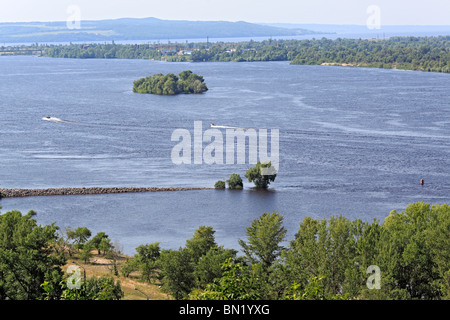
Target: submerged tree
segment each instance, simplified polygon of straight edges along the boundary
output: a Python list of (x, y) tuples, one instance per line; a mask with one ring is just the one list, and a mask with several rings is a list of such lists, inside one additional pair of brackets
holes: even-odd
[(246, 171), (245, 176), (249, 182), (253, 182), (256, 187), (261, 188), (267, 188), (270, 183), (271, 182), (275, 181), (276, 175), (276, 171), (274, 167), (272, 167), (271, 162), (264, 162), (262, 163), (258, 161), (255, 167), (251, 168)]
[(243, 189), (243, 184), (242, 179), (239, 174), (236, 173), (232, 173), (227, 181), (228, 185), (230, 189)]
[(226, 185), (226, 182), (224, 180), (220, 180), (216, 182), (214, 186), (215, 189), (225, 189)]

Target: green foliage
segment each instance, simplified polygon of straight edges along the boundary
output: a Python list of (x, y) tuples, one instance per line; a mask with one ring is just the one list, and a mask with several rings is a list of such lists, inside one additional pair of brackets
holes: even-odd
[[(298, 300), (351, 299), (414, 299), (429, 300), (450, 299), (450, 207), (446, 204), (434, 206), (421, 202), (411, 204), (402, 212), (392, 211), (382, 224), (376, 220), (369, 222), (359, 219), (351, 220), (341, 215), (324, 219), (303, 218), (294, 239), (285, 247), (281, 246), (286, 234), (282, 216), (276, 212), (263, 214), (254, 220), (246, 230), (247, 241), (238, 240), (245, 256), (237, 256), (237, 251), (216, 245), (214, 228), (201, 225), (186, 242), (186, 246), (177, 250), (160, 250), (159, 243), (138, 246), (136, 255), (122, 266), (121, 273), (126, 276), (135, 271), (140, 271), (145, 282), (158, 276), (163, 290), (177, 299), (279, 299)], [(123, 295), (119, 284), (110, 279), (89, 279), (78, 289), (68, 289), (68, 278), (64, 278), (60, 267), (67, 261), (56, 249), (57, 229), (54, 225), (38, 226), (33, 218), (35, 213), (31, 210), (25, 217), (17, 210), (0, 215), (0, 299), (64, 299), (71, 300), (94, 299), (120, 299)], [(85, 243), (79, 257), (96, 244), (109, 243), (109, 238), (103, 233), (98, 233), (93, 239)], [(379, 269), (380, 288), (371, 289), (368, 285), (373, 265)]]
[[(119, 300), (124, 297), (124, 293), (122, 290), (120, 280), (114, 281), (114, 278), (103, 276), (99, 278), (95, 277), (87, 278), (86, 281), (81, 283), (79, 288), (69, 288), (67, 285), (67, 280), (61, 282), (60, 285), (62, 292), (59, 298), (61, 300)], [(50, 286), (48, 282), (43, 282), (42, 287), (44, 292), (43, 297), (44, 300), (48, 300), (48, 296), (54, 291), (54, 288)]]
[[(445, 275), (449, 267), (449, 254), (450, 246), (448, 239), (450, 222), (449, 217), (450, 213), (448, 205), (434, 206), (420, 202), (409, 205), (403, 213), (393, 211), (381, 225), (376, 221), (369, 223), (358, 219), (351, 221), (342, 216), (319, 220), (305, 218), (302, 223), (294, 241), (291, 241), (290, 248), (282, 253), (283, 270), (289, 270), (285, 275), (290, 281), (299, 284), (301, 291), (305, 288), (311, 276), (324, 276), (325, 295), (341, 294), (366, 299), (439, 299), (448, 296), (448, 279)], [(368, 277), (367, 268), (372, 265), (378, 266), (381, 271), (381, 290), (371, 290), (366, 287)]]
[(450, 36), (440, 36), (438, 37), (393, 37), (387, 40), (375, 41), (371, 40), (351, 39), (343, 39), (339, 38), (335, 40), (321, 39), (323, 40), (305, 40), (302, 46), (297, 47), (295, 51), (295, 58), (290, 62), (293, 64), (313, 64), (315, 65), (325, 63), (344, 64), (363, 67), (390, 68), (450, 73)]
[(195, 232), (192, 238), (188, 239), (185, 247), (178, 250), (163, 250), (159, 259), (160, 267), (160, 277), (163, 290), (171, 294), (177, 299), (183, 299), (187, 298), (191, 291), (197, 288), (203, 288), (216, 278), (220, 278), (222, 274), (221, 264), (228, 258), (234, 258), (237, 252), (232, 249), (225, 249), (221, 246), (219, 247), (215, 241), (215, 232), (212, 227), (200, 226)]
[(122, 265), (120, 270), (121, 274), (125, 277), (129, 277), (132, 272), (137, 271), (139, 270), (140, 264), (139, 266), (139, 262), (134, 256), (133, 258), (127, 259)]
[(291, 285), (282, 299), (285, 300), (345, 300), (347, 296), (339, 295), (340, 294), (331, 295), (326, 293), (324, 282), (325, 277), (318, 275), (320, 276), (311, 276), (307, 284), (303, 290), (299, 290), (302, 286), (295, 282)]
[(272, 214), (268, 213), (263, 213), (260, 217), (253, 220), (250, 226), (246, 228), (246, 233), (248, 238), (248, 242), (239, 239), (239, 243), (243, 250), (247, 259), (253, 264), (260, 263), (265, 271), (266, 271), (281, 254), (283, 247), (279, 245), (283, 240), (287, 232), (283, 225), (283, 217), (275, 211)]
[[(275, 181), (276, 175), (275, 169), (271, 165), (271, 161), (262, 163), (258, 161), (255, 167), (250, 168), (246, 171), (245, 176), (249, 182), (253, 182), (256, 187), (261, 188), (267, 188), (270, 183), (271, 182)], [(264, 168), (265, 172), (260, 169)]]
[(197, 263), (203, 255), (204, 255), (211, 249), (217, 247), (214, 236), (215, 232), (212, 227), (208, 226), (200, 226), (195, 232), (193, 238), (186, 240), (186, 248), (190, 253), (193, 262)]
[(410, 299), (434, 299), (440, 297), (448, 296), (448, 278), (446, 274), (450, 269), (450, 244), (449, 240), (450, 230), (450, 207), (446, 204), (441, 206), (437, 205), (433, 206), (420, 202), (409, 205), (404, 212), (400, 213), (394, 211), (385, 219), (384, 226), (385, 232), (382, 239), (384, 246), (380, 256), (386, 267), (390, 276), (385, 284), (390, 290), (399, 289), (404, 290)]
[[(422, 203), (413, 203), (402, 213), (392, 212), (381, 225), (377, 220), (367, 222), (360, 219), (350, 220), (342, 215), (319, 220), (307, 217), (300, 224), (298, 232), (287, 248), (280, 246), (287, 232), (283, 225), (283, 217), (276, 212), (264, 213), (247, 227), (247, 241), (238, 240), (245, 257), (235, 257), (236, 253), (217, 246), (212, 228), (203, 226), (186, 243), (186, 248), (181, 248), (177, 251), (168, 251), (165, 257), (166, 265), (161, 267), (161, 274), (167, 278), (162, 282), (171, 285), (170, 293), (180, 299), (289, 299), (293, 300), (356, 299), (448, 299), (450, 283), (449, 252), (450, 212), (448, 205), (432, 206)], [(380, 267), (381, 289), (371, 289), (367, 286), (370, 266)], [(235, 260), (243, 258), (249, 265)], [(172, 276), (168, 282), (170, 271)]]
[(226, 182), (224, 180), (220, 180), (216, 182), (214, 186), (216, 190), (217, 189), (225, 189), (226, 185)]
[(161, 266), (160, 276), (163, 290), (171, 294), (177, 300), (186, 298), (195, 286), (195, 282), (194, 271), (195, 265), (192, 261), (189, 249), (181, 248), (178, 250), (162, 250), (159, 261)]
[(232, 259), (236, 257), (237, 251), (232, 249), (224, 249), (223, 246), (217, 247), (213, 247), (202, 256), (198, 261), (195, 268), (194, 274), (196, 278), (197, 283), (197, 287), (203, 288), (210, 283), (214, 282), (215, 278), (222, 278), (222, 270), (221, 265), (228, 259)]
[(91, 247), (97, 249), (99, 255), (100, 255), (102, 250), (104, 254), (109, 251), (112, 247), (112, 245), (108, 235), (105, 234), (105, 232), (98, 232), (88, 243)]
[[(138, 268), (141, 272), (141, 277), (144, 281), (151, 282), (152, 278), (156, 275), (156, 270), (159, 266), (158, 261), (160, 254), (160, 249), (159, 242), (154, 243), (145, 245), (141, 245), (136, 248), (137, 253), (134, 258), (135, 263), (137, 264)], [(134, 265), (130, 263), (129, 268)]]
[(239, 174), (236, 173), (232, 173), (227, 181), (230, 190), (231, 189), (243, 189), (243, 183), (242, 179)]
[(89, 244), (85, 244), (82, 249), (79, 253), (79, 258), (85, 262), (83, 263), (88, 263), (90, 259), (93, 255), (91, 251), (93, 250), (93, 249), (92, 245)]
[(251, 268), (246, 267), (241, 263), (235, 263), (230, 257), (222, 264), (222, 276), (215, 281), (215, 282), (208, 285), (205, 290), (196, 290), (188, 297), (193, 300), (254, 300), (259, 299), (258, 288), (260, 286), (260, 282), (257, 276), (252, 272)]
[(43, 293), (41, 285), (45, 281), (57, 289), (49, 295), (49, 299), (55, 299), (59, 294), (57, 284), (61, 281), (63, 273), (61, 267), (65, 262), (65, 257), (60, 254), (55, 254), (53, 248), (55, 242), (57, 238), (57, 228), (54, 224), (43, 226), (36, 225), (36, 220), (32, 218), (36, 213), (32, 211), (25, 215), (18, 211), (12, 211), (4, 214), (0, 215), (0, 300), (24, 300), (37, 299), (41, 297)]
[[(450, 36), (440, 36), (436, 37), (395, 37), (385, 40), (353, 39), (344, 39), (340, 38), (333, 40), (327, 38), (307, 40), (276, 40), (252, 41), (229, 43), (220, 42), (207, 45), (203, 43), (194, 43), (178, 44), (176, 52), (164, 52), (159, 45), (142, 44), (138, 45), (115, 44), (51, 45), (42, 49), (44, 56), (68, 58), (103, 58), (150, 59), (172, 61), (192, 61), (196, 62), (213, 61), (233, 61), (237, 62), (246, 61), (290, 61), (294, 64), (309, 65), (319, 65), (324, 63), (341, 65), (345, 64), (354, 66), (384, 68), (391, 68), (450, 73)], [(185, 50), (192, 54), (180, 54)], [(173, 84), (168, 84), (168, 88), (173, 88)]]
[(164, 75), (160, 73), (145, 77), (137, 80), (133, 82), (133, 92), (138, 93), (142, 93), (162, 95), (173, 95), (182, 93), (187, 94), (197, 94), (202, 93), (208, 90), (203, 78), (203, 77), (196, 74), (189, 70), (181, 72), (177, 77), (175, 74), (171, 73)]
[(87, 279), (85, 289), (86, 295), (89, 300), (119, 300), (123, 298), (124, 294), (121, 288), (121, 284), (119, 280), (115, 281), (112, 277), (106, 277), (104, 276), (99, 278), (92, 277)]
[(91, 236), (91, 232), (88, 228), (84, 227), (79, 227), (75, 230), (73, 230), (69, 228), (66, 229), (67, 236), (69, 240), (73, 240), (74, 244), (75, 247), (79, 249), (83, 247), (83, 246)]

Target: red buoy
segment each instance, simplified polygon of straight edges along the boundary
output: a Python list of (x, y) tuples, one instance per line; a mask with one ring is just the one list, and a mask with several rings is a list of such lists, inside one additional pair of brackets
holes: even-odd
[(422, 178), (420, 181), (421, 186), (422, 185), (424, 185), (424, 180)]

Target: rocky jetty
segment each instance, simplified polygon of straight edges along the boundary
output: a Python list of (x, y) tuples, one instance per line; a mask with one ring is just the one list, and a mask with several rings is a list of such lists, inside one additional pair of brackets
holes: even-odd
[(37, 189), (0, 189), (0, 198), (21, 197), (44, 196), (74, 195), (85, 195), (100, 194), (123, 193), (153, 192), (168, 191), (180, 191), (197, 190), (210, 189), (208, 188), (178, 187), (86, 187), (74, 188), (71, 187), (67, 188), (59, 188)]

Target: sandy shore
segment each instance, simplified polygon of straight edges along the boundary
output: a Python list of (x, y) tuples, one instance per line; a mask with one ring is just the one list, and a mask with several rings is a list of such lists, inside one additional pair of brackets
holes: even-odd
[(0, 189), (0, 197), (6, 198), (17, 197), (45, 196), (68, 195), (86, 195), (99, 194), (122, 193), (154, 192), (167, 191), (179, 191), (198, 190), (211, 189), (209, 188), (178, 187), (90, 187), (72, 188), (59, 188), (37, 189)]

